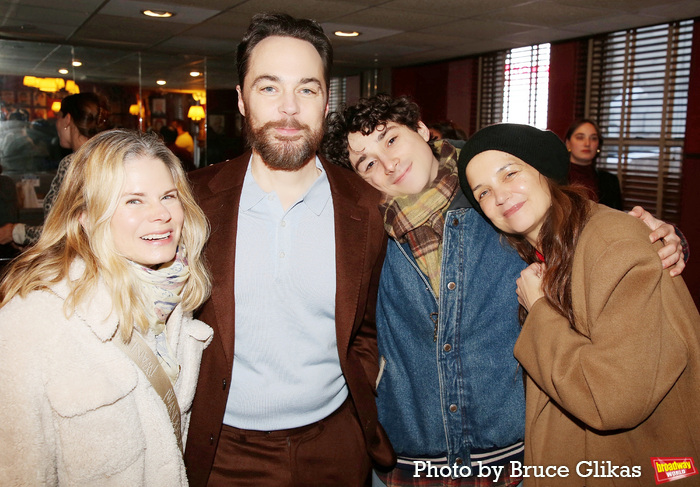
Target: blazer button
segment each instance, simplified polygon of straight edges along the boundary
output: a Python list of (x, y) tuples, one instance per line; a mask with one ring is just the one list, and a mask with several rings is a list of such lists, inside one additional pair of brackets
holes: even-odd
[(213, 445), (214, 441), (214, 438), (213, 433), (210, 437), (210, 445)]
[(222, 382), (223, 385), (222, 390), (225, 390), (226, 388), (226, 379), (223, 379)]

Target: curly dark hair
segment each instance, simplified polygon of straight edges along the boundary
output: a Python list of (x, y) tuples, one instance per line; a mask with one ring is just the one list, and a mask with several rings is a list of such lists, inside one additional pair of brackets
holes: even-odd
[(342, 107), (341, 111), (331, 113), (327, 116), (325, 134), (321, 147), (321, 154), (328, 160), (337, 165), (353, 169), (349, 159), (348, 142), (348, 134), (357, 132), (368, 135), (390, 122), (407, 126), (413, 130), (418, 131), (421, 116), (419, 106), (409, 98), (405, 96), (394, 98), (386, 94), (378, 94), (372, 97), (360, 99), (355, 105)]

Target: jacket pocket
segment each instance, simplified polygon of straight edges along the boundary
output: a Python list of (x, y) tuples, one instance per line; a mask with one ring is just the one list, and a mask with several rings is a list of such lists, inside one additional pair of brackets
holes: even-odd
[(143, 430), (140, 408), (136, 397), (138, 378), (135, 365), (128, 363), (118, 350), (104, 347), (100, 358), (89, 352), (82, 356), (83, 360), (64, 361), (52, 369), (47, 378), (46, 392), (49, 403), (53, 411), (53, 421), (56, 434), (56, 457), (59, 479), (70, 485), (102, 485), (110, 478), (119, 477), (123, 471), (144, 470), (138, 465), (144, 461), (146, 443)]
[(60, 478), (64, 476), (67, 485), (103, 485), (110, 478), (116, 477), (128, 470), (139, 472), (136, 477), (142, 476), (146, 442), (135, 398), (129, 395), (111, 404), (106, 404), (93, 410), (70, 417), (64, 417), (57, 413), (54, 417), (57, 435), (57, 460)]

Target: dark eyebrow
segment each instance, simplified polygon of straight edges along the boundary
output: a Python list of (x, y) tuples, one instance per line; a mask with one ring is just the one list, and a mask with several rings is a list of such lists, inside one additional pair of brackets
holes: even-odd
[(391, 126), (391, 127), (384, 129), (386, 130), (381, 131), (377, 139), (378, 142), (381, 142), (386, 136), (389, 132), (394, 130), (398, 127), (394, 126)]
[[(507, 169), (516, 162), (509, 162), (509, 163), (505, 165), (497, 170), (497, 174)], [(472, 188), (472, 191), (476, 191), (481, 185), (480, 183)]]
[(280, 78), (278, 76), (270, 75), (265, 74), (265, 75), (258, 76), (253, 82), (252, 85), (255, 85), (262, 81), (279, 82), (280, 82)]
[(321, 87), (323, 86), (321, 82), (316, 78), (313, 77), (309, 78), (303, 78), (300, 80), (300, 84), (304, 84), (311, 83), (317, 84), (320, 88)]
[(365, 154), (361, 155), (357, 162), (355, 166), (355, 170), (367, 157), (367, 156), (368, 155)]

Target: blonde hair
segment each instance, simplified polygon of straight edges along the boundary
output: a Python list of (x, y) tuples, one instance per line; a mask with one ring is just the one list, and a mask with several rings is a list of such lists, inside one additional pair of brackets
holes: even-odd
[(40, 239), (11, 264), (0, 287), (0, 308), (17, 295), (24, 296), (33, 291), (47, 288), (52, 284), (67, 278), (71, 263), (77, 258), (83, 259), (86, 267), (85, 272), (77, 280), (69, 281), (69, 295), (64, 304), (64, 312), (68, 318), (77, 306), (87, 299), (101, 277), (111, 293), (113, 309), (119, 319), (119, 328), (125, 340), (130, 340), (134, 324), (144, 332), (149, 328), (146, 309), (154, 304), (145, 302), (130, 264), (116, 249), (111, 231), (110, 222), (115, 211), (125, 178), (125, 162), (140, 157), (154, 158), (162, 161), (171, 173), (184, 211), (184, 221), (180, 243), (186, 250), (190, 275), (182, 291), (182, 306), (184, 311), (193, 311), (208, 298), (211, 288), (211, 280), (204, 261), (203, 249), (209, 234), (209, 226), (204, 214), (197, 204), (180, 162), (156, 135), (127, 130), (118, 129), (100, 133), (88, 140), (75, 154), (61, 187), (56, 201), (46, 220)]

